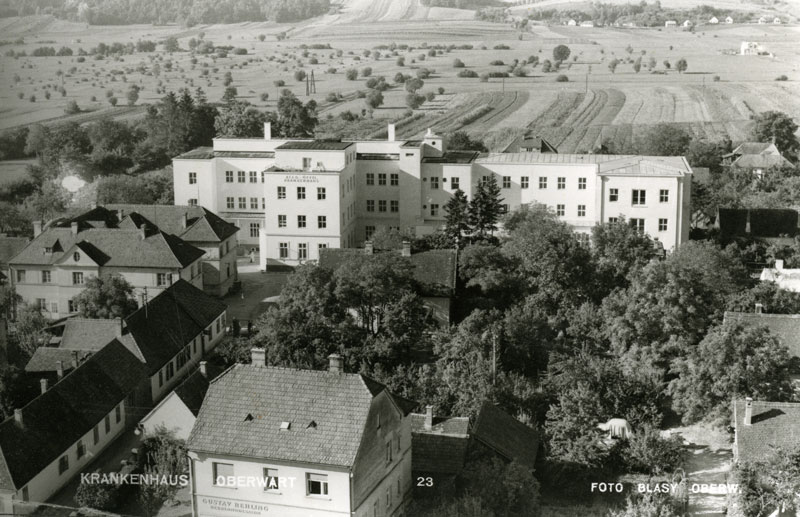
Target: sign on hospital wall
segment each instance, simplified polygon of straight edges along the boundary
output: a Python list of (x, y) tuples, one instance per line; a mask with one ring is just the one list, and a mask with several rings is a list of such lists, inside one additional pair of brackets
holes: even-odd
[(255, 502), (235, 500), (221, 497), (215, 497), (199, 496), (197, 499), (197, 514), (201, 516), (212, 516), (223, 517), (227, 516), (236, 517), (269, 517), (269, 508), (267, 504)]
[(287, 175), (284, 179), (284, 183), (318, 183), (319, 181), (318, 177), (314, 175)]

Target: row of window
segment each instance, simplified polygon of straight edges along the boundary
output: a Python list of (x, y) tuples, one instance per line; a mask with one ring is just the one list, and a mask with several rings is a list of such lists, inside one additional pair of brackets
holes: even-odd
[[(246, 179), (249, 177), (249, 183), (258, 183), (258, 175), (257, 171), (249, 171), (249, 176), (245, 171), (237, 171), (237, 183), (247, 183)], [(229, 170), (225, 172), (225, 183), (234, 183), (234, 171)], [(189, 172), (189, 184), (195, 184), (197, 181), (197, 177), (195, 172)], [(261, 171), (261, 183), (264, 183), (265, 179), (265, 173)]]
[[(395, 173), (388, 174), (384, 173), (377, 173), (377, 186), (387, 186), (387, 176), (388, 178), (390, 186), (399, 186), (399, 174)], [(376, 185), (375, 181), (376, 173), (366, 173), (366, 185), (371, 186)]]
[[(388, 206), (390, 212), (395, 213), (399, 212), (399, 201), (395, 200), (390, 200)], [(366, 212), (376, 212), (376, 200), (366, 200)], [(387, 212), (387, 200), (377, 200), (377, 206), (378, 212)]]
[[(637, 229), (638, 231), (643, 232), (645, 231), (645, 219), (641, 218), (631, 218), (628, 222), (631, 226)], [(668, 219), (664, 218), (658, 218), (658, 232), (664, 232), (668, 231)], [(619, 217), (609, 217), (608, 223), (615, 223), (619, 222)]]
[[(202, 334), (193, 339), (191, 343), (186, 345), (178, 354), (158, 372), (158, 380), (159, 388), (163, 387), (164, 383), (170, 381), (191, 359), (191, 357), (198, 354), (198, 341), (202, 342), (204, 334)], [(207, 328), (209, 339), (213, 340), (214, 336), (220, 334), (225, 325), (225, 315), (222, 315), (216, 322)]]
[[(58, 470), (60, 475), (69, 470), (69, 452), (59, 458)], [(77, 460), (81, 460), (86, 454), (86, 447), (81, 438), (76, 445), (76, 452)], [(118, 424), (122, 421), (122, 403), (121, 403), (115, 407), (114, 412), (115, 423)], [(98, 422), (93, 429), (93, 445), (98, 445), (100, 438), (100, 425)], [(106, 436), (111, 433), (111, 415), (107, 414), (105, 417), (103, 422)]]
[[(308, 260), (308, 243), (299, 243), (297, 250), (297, 259), (302, 260)], [(284, 259), (289, 259), (290, 255), (289, 250), (290, 250), (289, 243), (285, 242), (281, 242), (279, 245), (279, 258)], [(324, 243), (318, 243), (318, 250), (327, 249), (329, 244)]]
[[(307, 228), (307, 217), (304, 215), (297, 215), (297, 228)], [(317, 216), (317, 228), (322, 229), (327, 228), (327, 216)], [(278, 228), (287, 228), (287, 215), (278, 215)]]
[[(172, 284), (172, 275), (168, 273), (156, 273), (156, 286), (166, 286)], [(84, 272), (72, 272), (72, 285), (85, 285), (85, 280), (86, 280)], [(25, 283), (28, 276), (26, 270), (16, 270), (16, 279), (17, 283)], [(41, 273), (41, 283), (52, 283), (52, 272), (44, 269)], [(194, 276), (195, 268), (195, 264), (191, 264), (190, 269), (193, 278)]]
[[(558, 177), (556, 185), (558, 190), (562, 190), (566, 189), (567, 177)], [(538, 177), (538, 189), (548, 189), (548, 177)], [(523, 189), (528, 189), (530, 182), (530, 176), (522, 176), (520, 179), (520, 187)], [(512, 178), (509, 176), (502, 176), (502, 188), (507, 189), (511, 187)], [(578, 190), (586, 190), (587, 186), (587, 180), (584, 176), (578, 179)]]
[[(305, 477), (306, 483), (306, 495), (311, 496), (325, 496), (329, 495), (328, 482), (328, 474), (306, 473)], [(234, 465), (229, 463), (212, 462), (212, 485), (234, 488), (227, 482), (231, 478), (235, 478)], [(279, 492), (280, 488), (278, 481), (280, 477), (278, 468), (264, 467), (262, 471), (264, 479), (262, 484), (264, 492)]]
[[(430, 189), (439, 189), (440, 187), (440, 177), (433, 176), (428, 179), (430, 179)], [(460, 181), (458, 177), (451, 177), (450, 180), (451, 189), (456, 190), (460, 188)], [(443, 183), (447, 182), (447, 177), (443, 177), (441, 180)], [(427, 181), (428, 178), (423, 178), (423, 181)]]
[[(298, 200), (302, 200), (306, 199), (306, 187), (296, 187), (296, 197)], [(286, 186), (277, 186), (277, 199), (281, 200), (286, 198)], [(326, 200), (326, 187), (317, 187), (317, 200)]]
[[(631, 203), (635, 206), (642, 206), (646, 205), (646, 190), (642, 189), (633, 189), (631, 192)], [(659, 203), (669, 203), (669, 189), (659, 189)], [(609, 202), (617, 202), (619, 198), (619, 191), (616, 187), (609, 189)]]
[[(230, 210), (237, 208), (243, 210), (248, 209), (248, 197), (238, 197), (238, 205), (236, 204), (237, 199), (233, 197), (226, 197), (226, 208)], [(249, 210), (259, 210), (259, 201), (257, 197), (249, 197)], [(261, 210), (265, 210), (265, 198), (261, 197)]]

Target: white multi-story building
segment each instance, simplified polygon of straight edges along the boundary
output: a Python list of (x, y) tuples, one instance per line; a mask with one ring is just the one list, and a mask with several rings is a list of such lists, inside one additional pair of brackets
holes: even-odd
[(268, 123), (264, 139), (214, 139), (214, 147), (196, 150), (177, 157), (174, 162), (175, 204), (201, 204), (245, 230), (239, 240), (249, 246), (260, 245), (262, 268), (269, 257), (291, 263), (318, 259), (320, 248), (361, 246), (381, 226), (411, 231), (419, 235), (435, 231), (445, 223), (445, 206), (458, 188), (471, 197), (479, 182), (493, 174), (501, 188), (501, 196), (508, 211), (529, 203), (544, 203), (579, 232), (588, 233), (595, 224), (622, 218), (659, 240), (668, 251), (688, 240), (692, 169), (684, 158), (629, 155), (564, 154), (533, 152), (482, 154), (471, 151), (449, 151), (443, 138), (428, 131), (422, 140), (396, 140), (393, 124), (389, 126), (387, 141), (272, 140)]

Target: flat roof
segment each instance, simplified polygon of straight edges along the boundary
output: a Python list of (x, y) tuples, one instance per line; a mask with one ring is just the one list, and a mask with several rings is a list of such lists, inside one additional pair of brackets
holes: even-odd
[(461, 164), (465, 164), (472, 163), (481, 153), (477, 151), (449, 151), (444, 153), (441, 157), (426, 157), (422, 159), (423, 163), (438, 163)]
[(276, 148), (279, 150), (321, 150), (325, 151), (342, 150), (346, 149), (354, 144), (354, 142), (344, 142), (336, 140), (314, 140), (312, 141), (293, 141), (287, 142)]

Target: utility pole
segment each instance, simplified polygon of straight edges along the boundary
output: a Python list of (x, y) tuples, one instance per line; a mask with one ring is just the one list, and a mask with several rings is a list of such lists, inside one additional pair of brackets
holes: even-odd
[(494, 332), (492, 332), (492, 385), (495, 386), (496, 384), (496, 336)]

